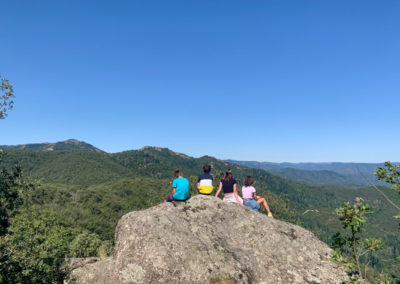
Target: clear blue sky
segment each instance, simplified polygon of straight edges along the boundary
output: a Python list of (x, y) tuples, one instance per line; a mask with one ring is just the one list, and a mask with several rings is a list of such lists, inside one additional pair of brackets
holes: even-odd
[(318, 0), (264, 1), (164, 1), (80, 1), (2, 0), (0, 12), (1, 41), (0, 74), (13, 82), (16, 94), (15, 107), (7, 119), (0, 121), (0, 144), (22, 144), (30, 142), (52, 142), (73, 138), (88, 142), (108, 152), (136, 149), (146, 145), (162, 146), (197, 157), (203, 155), (244, 160), (306, 162), (350, 161), (371, 162), (400, 159), (400, 16), (400, 1), (324, 1)]

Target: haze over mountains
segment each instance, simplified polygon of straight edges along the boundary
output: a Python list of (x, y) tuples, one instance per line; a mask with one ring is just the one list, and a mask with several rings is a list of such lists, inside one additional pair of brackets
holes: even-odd
[(383, 184), (383, 183), (378, 182), (374, 174), (376, 167), (383, 167), (383, 163), (349, 163), (341, 162), (319, 163), (290, 163), (286, 162), (280, 163), (249, 161), (225, 160), (228, 162), (253, 168), (263, 169), (279, 176), (305, 183), (314, 184), (358, 185)]

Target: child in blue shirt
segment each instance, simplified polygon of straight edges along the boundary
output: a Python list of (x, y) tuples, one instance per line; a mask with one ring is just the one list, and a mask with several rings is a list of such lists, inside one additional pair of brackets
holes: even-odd
[(172, 195), (167, 197), (164, 201), (164, 203), (167, 202), (171, 202), (175, 200), (178, 201), (184, 201), (188, 199), (189, 197), (189, 181), (185, 178), (183, 176), (182, 172), (178, 169), (177, 168), (174, 172), (175, 179), (174, 179), (172, 187), (173, 187)]

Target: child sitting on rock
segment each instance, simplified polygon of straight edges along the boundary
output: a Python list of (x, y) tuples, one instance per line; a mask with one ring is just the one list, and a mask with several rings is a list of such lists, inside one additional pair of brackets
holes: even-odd
[(219, 187), (215, 196), (216, 197), (218, 197), (221, 191), (222, 190), (223, 190), (224, 196), (223, 200), (225, 201), (240, 204), (238, 205), (243, 206), (243, 200), (238, 196), (237, 189), (237, 185), (236, 181), (233, 177), (232, 169), (228, 169), (225, 174), (225, 178), (221, 179)]
[(246, 176), (244, 184), (246, 184), (242, 187), (243, 205), (247, 207), (254, 210), (258, 211), (260, 208), (260, 204), (263, 204), (264, 207), (268, 213), (268, 216), (272, 217), (272, 214), (266, 201), (265, 198), (261, 198), (261, 197), (256, 195), (256, 189), (251, 185), (254, 183), (254, 179), (250, 176)]
[(183, 176), (182, 172), (178, 169), (177, 168), (174, 172), (175, 180), (174, 178), (172, 186), (173, 188), (172, 195), (167, 197), (164, 201), (164, 203), (166, 202), (179, 201), (184, 201), (188, 199), (189, 197), (189, 181), (185, 178)]
[(210, 173), (211, 169), (211, 165), (207, 164), (203, 166), (203, 172), (204, 172), (200, 177), (199, 175), (197, 186), (198, 192), (199, 194), (208, 195), (212, 194), (213, 188), (213, 177)]

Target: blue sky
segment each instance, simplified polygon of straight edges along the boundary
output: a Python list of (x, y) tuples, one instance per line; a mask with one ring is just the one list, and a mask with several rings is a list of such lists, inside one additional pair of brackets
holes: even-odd
[(2, 29), (0, 74), (13, 82), (16, 94), (15, 107), (7, 119), (0, 121), (0, 144), (22, 144), (30, 142), (52, 142), (73, 138), (88, 142), (108, 152), (136, 149), (146, 145), (162, 146), (197, 157), (203, 155), (244, 160), (304, 162), (353, 161), (359, 162), (400, 161), (399, 107), (400, 101), (400, 1), (267, 1), (151, 1), (81, 1), (1, 0), (0, 23)]

